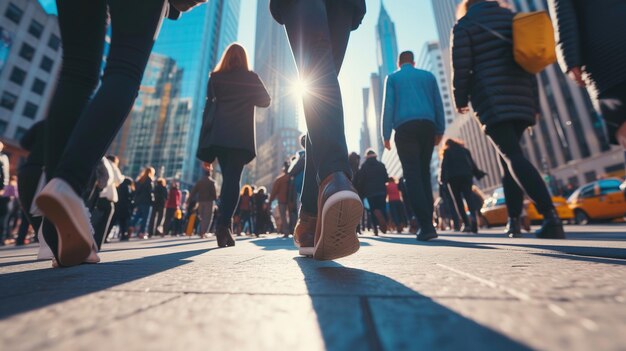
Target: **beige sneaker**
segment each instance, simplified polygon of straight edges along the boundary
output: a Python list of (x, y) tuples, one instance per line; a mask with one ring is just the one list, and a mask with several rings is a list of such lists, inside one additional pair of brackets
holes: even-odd
[(35, 200), (38, 207), (43, 213), (45, 217), (55, 225), (58, 237), (58, 252), (59, 264), (66, 267), (78, 265), (86, 261), (92, 252), (92, 248), (95, 244), (93, 236), (93, 229), (91, 225), (89, 212), (85, 206), (83, 200), (76, 193), (67, 182), (58, 178), (54, 178), (47, 184)]
[(293, 237), (295, 246), (299, 248), (299, 254), (303, 256), (313, 256), (314, 252), (315, 238), (317, 219), (317, 217), (311, 215), (301, 211), (299, 216), (298, 221), (295, 227)]
[(314, 258), (320, 260), (332, 260), (348, 256), (357, 252), (360, 247), (356, 229), (361, 220), (363, 212), (363, 205), (361, 200), (348, 177), (342, 172), (335, 172), (324, 179), (319, 188), (318, 207), (318, 214), (315, 239)]

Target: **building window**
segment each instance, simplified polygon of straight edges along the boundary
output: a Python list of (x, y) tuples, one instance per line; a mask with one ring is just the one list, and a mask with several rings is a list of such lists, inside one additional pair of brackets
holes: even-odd
[(34, 119), (37, 113), (38, 107), (38, 106), (30, 102), (27, 102), (25, 106), (23, 111), (23, 115), (28, 118)]
[(19, 126), (16, 130), (14, 137), (15, 140), (21, 140), (26, 133), (27, 131), (27, 129), (20, 127)]
[(54, 64), (53, 60), (46, 56), (43, 56), (40, 67), (43, 70), (47, 72), (49, 72), (52, 70), (53, 62)]
[(31, 90), (35, 93), (39, 95), (43, 95), (46, 85), (44, 81), (41, 80), (36, 78), (33, 82), (33, 84)]
[(19, 85), (22, 85), (24, 81), (26, 76), (26, 72), (18, 67), (14, 67), (11, 73), (10, 78), (11, 81)]
[(5, 91), (0, 99), (0, 105), (4, 108), (9, 110), (13, 110), (17, 101), (17, 96)]
[(12, 21), (17, 24), (19, 24), (23, 14), (23, 10), (19, 8), (19, 7), (12, 3), (9, 3), (9, 5), (5, 13), (5, 16)]
[(0, 120), (0, 136), (4, 135), (5, 132), (8, 126), (8, 123), (5, 121)]
[(20, 56), (26, 60), (30, 62), (33, 58), (35, 54), (35, 48), (26, 43), (23, 43), (19, 53)]
[(56, 51), (59, 49), (61, 42), (60, 38), (54, 34), (51, 34), (48, 42), (48, 46), (54, 50)]
[(28, 32), (36, 38), (40, 38), (42, 33), (44, 29), (44, 26), (40, 23), (35, 20), (33, 20), (30, 25), (28, 31)]

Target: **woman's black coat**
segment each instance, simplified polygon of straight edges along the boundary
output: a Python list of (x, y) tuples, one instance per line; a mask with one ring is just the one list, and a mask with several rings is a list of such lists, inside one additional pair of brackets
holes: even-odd
[[(329, 0), (332, 1), (341, 1), (354, 7), (354, 12), (352, 30), (356, 30), (360, 25), (365, 15), (366, 11), (366, 5), (365, 0)], [(289, 4), (292, 0), (270, 0), (270, 10), (275, 20), (279, 23), (284, 25), (281, 12), (283, 8)], [(303, 0), (306, 1), (311, 1), (309, 0)]]
[(444, 151), (440, 171), (440, 182), (446, 183), (454, 179), (473, 178), (479, 171), (475, 163), (469, 150), (464, 147), (455, 145), (456, 146), (451, 146)]
[(209, 133), (200, 137), (198, 157), (205, 162), (213, 162), (216, 157), (216, 148), (228, 148), (244, 150), (248, 155), (246, 163), (250, 162), (256, 155), (255, 125), (254, 112), (255, 106), (266, 107), (270, 106), (271, 99), (263, 83), (255, 72), (244, 70), (227, 72), (215, 72), (210, 77), (204, 116), (205, 121), (212, 104), (211, 97), (215, 94), (217, 107), (215, 111), (214, 119)]
[(457, 108), (467, 107), (470, 101), (480, 121), (486, 128), (504, 122), (515, 121), (533, 125), (539, 108), (537, 80), (535, 76), (526, 72), (514, 61), (512, 44), (499, 38), (477, 24), (481, 24), (512, 40), (512, 22), (514, 15), (510, 10), (500, 7), (497, 2), (484, 1), (470, 7), (467, 14), (454, 26), (452, 44), (453, 85), (455, 101)]

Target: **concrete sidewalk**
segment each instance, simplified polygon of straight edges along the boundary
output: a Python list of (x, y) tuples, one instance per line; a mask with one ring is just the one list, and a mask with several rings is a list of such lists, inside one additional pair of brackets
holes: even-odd
[(35, 262), (36, 246), (0, 249), (0, 344), (3, 350), (422, 350), (626, 350), (626, 225), (569, 227), (571, 240), (557, 242), (534, 239), (508, 239), (494, 230), (477, 236), (445, 234), (432, 243), (419, 243), (410, 235), (363, 236), (361, 252), (336, 262), (321, 262), (299, 257), (290, 240), (272, 237), (238, 240), (235, 248), (215, 249), (215, 241), (181, 238), (109, 243), (101, 255), (104, 263), (65, 269), (50, 269), (50, 262)]

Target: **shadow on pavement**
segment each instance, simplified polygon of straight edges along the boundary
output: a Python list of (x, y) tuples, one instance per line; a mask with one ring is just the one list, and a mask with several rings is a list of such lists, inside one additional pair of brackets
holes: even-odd
[[(299, 250), (295, 246), (292, 238), (287, 238), (277, 237), (275, 238), (267, 238), (255, 239), (250, 242), (256, 245), (262, 247), (262, 249), (266, 251), (285, 250)], [(370, 244), (366, 242), (361, 241), (361, 247), (370, 246)]]
[(577, 261), (586, 262), (598, 263), (602, 264), (615, 265), (626, 266), (626, 260), (614, 259), (603, 258), (586, 256), (576, 255), (569, 255), (546, 253), (535, 253), (535, 255), (540, 256)]
[(491, 250), (495, 250), (496, 248), (482, 245), (485, 243), (478, 243), (462, 242), (443, 240), (442, 239), (426, 242), (417, 241), (414, 236), (408, 237), (395, 237), (376, 236), (372, 237), (359, 238), (362, 239), (368, 239), (377, 241), (382, 242), (394, 244), (414, 245), (421, 246), (444, 246), (449, 247), (470, 248)]
[(322, 262), (300, 257), (294, 259), (302, 270), (327, 350), (479, 350), (483, 351), (498, 350), (531, 350), (528, 347), (459, 314), (396, 281), (385, 276), (357, 269), (348, 268), (331, 261)]
[(152, 256), (122, 261), (100, 263), (96, 265), (83, 265), (71, 268), (57, 269), (48, 268), (0, 275), (0, 284), (3, 288), (0, 292), (0, 298), (2, 302), (0, 306), (0, 320), (13, 315), (40, 308), (106, 289), (146, 277), (187, 264), (189, 258), (209, 252), (214, 249), (202, 249), (198, 250)]

